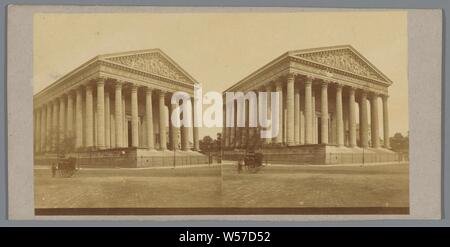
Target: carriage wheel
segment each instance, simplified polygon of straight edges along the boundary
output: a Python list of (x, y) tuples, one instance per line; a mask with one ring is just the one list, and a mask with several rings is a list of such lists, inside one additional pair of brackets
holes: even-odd
[(70, 177), (71, 177), (75, 174), (76, 170), (70, 170), (69, 178)]
[(70, 171), (66, 170), (61, 170), (61, 171), (60, 175), (65, 178), (72, 176), (71, 175)]

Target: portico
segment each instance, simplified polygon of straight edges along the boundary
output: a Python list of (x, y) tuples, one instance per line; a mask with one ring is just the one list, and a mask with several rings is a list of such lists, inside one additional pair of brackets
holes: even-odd
[[(319, 148), (325, 157), (329, 153), (341, 154), (362, 153), (384, 154), (391, 153), (389, 141), (388, 88), (393, 82), (387, 77), (351, 46), (346, 45), (293, 51), (287, 52), (251, 74), (228, 89), (224, 92), (278, 92), (281, 104), (279, 106), (279, 135), (270, 140), (263, 140), (256, 142), (259, 132), (252, 136), (245, 136), (244, 140), (255, 140), (244, 145), (236, 141), (240, 139), (240, 135), (248, 135), (246, 131), (239, 132), (235, 130), (236, 126), (225, 128), (223, 135), (227, 143), (226, 148), (232, 150), (254, 148), (257, 142), (267, 153), (279, 153), (288, 150), (296, 150), (300, 154), (307, 150), (310, 154)], [(378, 109), (378, 105), (381, 100), (382, 107), (381, 114)], [(381, 116), (383, 122), (381, 130), (379, 122)]]
[[(99, 153), (109, 156), (130, 152), (142, 157), (162, 157), (161, 162), (175, 150), (182, 156), (199, 156), (198, 132), (192, 128), (183, 128), (182, 135), (174, 128), (169, 120), (169, 111), (176, 106), (169, 103), (173, 92), (181, 91), (193, 95), (195, 80), (171, 59), (159, 49), (147, 50), (101, 55), (94, 58), (64, 76), (34, 96), (35, 156), (43, 156), (54, 153), (69, 152), (92, 156), (92, 152), (98, 152), (96, 156), (102, 157)], [(189, 114), (194, 114), (192, 110)]]

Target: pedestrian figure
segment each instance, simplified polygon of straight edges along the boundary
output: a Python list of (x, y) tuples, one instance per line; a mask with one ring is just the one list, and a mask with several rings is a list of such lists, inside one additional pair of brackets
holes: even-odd
[(51, 168), (52, 174), (52, 178), (54, 178), (56, 176), (57, 166), (55, 162), (53, 162)]
[(244, 161), (241, 159), (239, 160), (238, 161), (238, 173), (241, 173), (243, 168), (242, 168), (244, 164), (243, 165)]

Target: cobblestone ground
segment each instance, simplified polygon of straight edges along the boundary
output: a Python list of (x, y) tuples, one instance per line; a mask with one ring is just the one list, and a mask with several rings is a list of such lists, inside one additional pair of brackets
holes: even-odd
[(37, 208), (70, 208), (161, 207), (319, 207), (408, 207), (408, 164), (397, 165), (357, 166), (265, 166), (255, 173), (246, 172), (238, 173), (235, 165), (226, 165), (222, 166), (168, 169), (82, 169), (72, 178), (52, 178), (50, 169), (35, 169), (35, 204)]
[(407, 164), (398, 164), (396, 165), (356, 166), (322, 166), (318, 167), (310, 166), (268, 166), (261, 168), (257, 173), (243, 172), (238, 174), (235, 166), (224, 166), (222, 170), (223, 177), (222, 190), (223, 205), (230, 207), (409, 207), (409, 173)]
[(51, 171), (47, 169), (35, 169), (35, 208), (91, 208), (138, 207), (220, 207), (221, 174), (219, 165), (214, 167), (183, 168), (171, 169), (83, 169), (70, 178), (51, 177)]

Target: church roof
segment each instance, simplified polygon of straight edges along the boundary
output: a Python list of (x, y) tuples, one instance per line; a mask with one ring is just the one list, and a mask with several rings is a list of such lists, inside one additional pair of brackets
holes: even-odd
[(98, 56), (98, 59), (105, 61), (109, 63), (114, 63), (118, 65), (127, 67), (133, 69), (179, 81), (186, 82), (194, 84), (196, 80), (183, 69), (172, 59), (161, 50), (157, 48), (155, 49), (151, 49), (132, 51), (108, 54)]
[(65, 81), (69, 80), (80, 72), (99, 62), (103, 62), (108, 64), (112, 64), (117, 66), (149, 74), (172, 80), (190, 84), (193, 84), (197, 81), (183, 69), (172, 59), (161, 50), (159, 49), (146, 49), (144, 50), (139, 50), (107, 54), (99, 55), (89, 60), (63, 76), (36, 94), (35, 96), (38, 96), (56, 87)]
[(306, 60), (329, 67), (359, 75), (365, 77), (385, 82), (391, 85), (392, 81), (379, 70), (368, 60), (354, 48), (350, 45), (343, 45), (339, 46), (336, 46), (308, 49), (289, 51), (288, 55)]
[(237, 88), (249, 81), (254, 79), (260, 74), (279, 64), (287, 59), (291, 59), (309, 64), (316, 65), (322, 67), (326, 70), (338, 71), (344, 74), (352, 74), (360, 78), (366, 79), (369, 81), (374, 80), (391, 86), (392, 81), (378, 69), (367, 59), (354, 48), (350, 45), (340, 45), (338, 46), (333, 46), (308, 49), (294, 50), (286, 52), (244, 78), (226, 90), (227, 91)]

